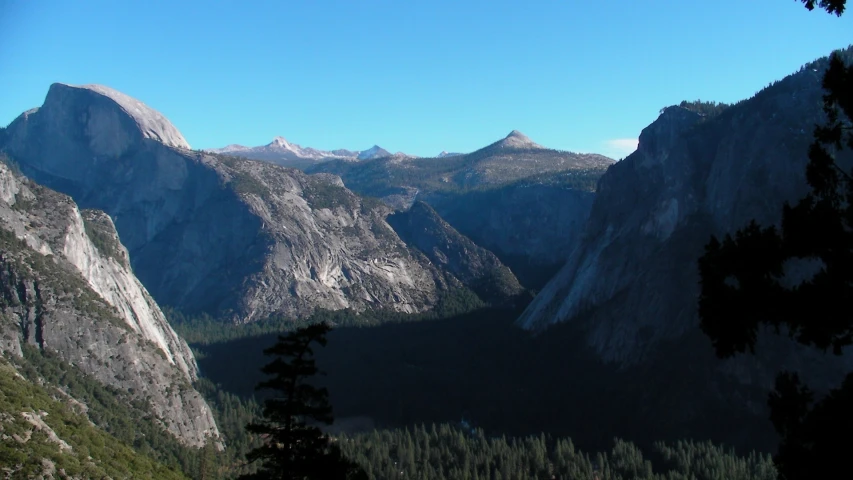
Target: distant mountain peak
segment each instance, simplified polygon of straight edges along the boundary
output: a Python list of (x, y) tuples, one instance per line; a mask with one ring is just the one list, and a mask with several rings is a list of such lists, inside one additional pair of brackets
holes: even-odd
[(528, 149), (532, 148), (541, 149), (546, 148), (536, 143), (531, 140), (531, 139), (521, 132), (517, 130), (512, 130), (505, 138), (492, 145), (501, 148), (511, 148)]
[(288, 148), (290, 145), (289, 143), (284, 137), (280, 136), (275, 136), (269, 146), (275, 146), (284, 148)]
[(359, 152), (356, 159), (362, 160), (366, 160), (391, 156), (390, 152), (382, 148), (375, 144), (374, 146), (366, 150)]

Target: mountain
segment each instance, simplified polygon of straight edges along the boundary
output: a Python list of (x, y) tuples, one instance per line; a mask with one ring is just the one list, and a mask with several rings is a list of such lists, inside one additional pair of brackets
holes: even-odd
[(415, 158), (402, 163), (392, 158), (384, 157), (356, 163), (337, 160), (316, 165), (307, 170), (309, 173), (320, 172), (332, 173), (341, 176), (347, 186), (357, 192), (381, 198), (401, 191), (406, 188), (415, 188), (421, 191), (434, 192), (461, 191), (492, 188), (540, 175), (561, 172), (593, 170), (602, 170), (614, 162), (611, 158), (595, 154), (583, 154), (553, 150), (542, 147), (517, 131), (513, 131), (503, 139), (469, 154), (429, 158)]
[(564, 261), (575, 244), (577, 234), (588, 216), (597, 180), (614, 160), (595, 154), (581, 154), (548, 149), (537, 144), (518, 131), (513, 131), (504, 138), (470, 154), (398, 161), (390, 157), (357, 163), (338, 161), (331, 161), (316, 165), (306, 171), (332, 173), (340, 176), (347, 187), (361, 194), (380, 198), (395, 209), (406, 210), (418, 199), (430, 205), (454, 228), (481, 246), (492, 251), (518, 275), (524, 276), (523, 283), (529, 287), (540, 287)]
[(157, 305), (131, 271), (127, 252), (119, 239), (112, 222), (102, 211), (80, 211), (72, 199), (12, 173), (4, 164), (0, 163), (0, 310), (2, 314), (0, 349), (20, 358), (25, 343), (37, 346), (40, 350), (52, 352), (102, 383), (130, 394), (132, 399), (144, 402), (159, 421), (175, 436), (189, 445), (202, 445), (208, 436), (218, 437), (218, 431), (208, 405), (190, 383), (197, 379), (198, 369), (190, 348), (171, 328)]
[(159, 130), (152, 132), (140, 128), (152, 115), (146, 110), (129, 110), (113, 99), (124, 97), (108, 87), (52, 85), (42, 107), (25, 113), (7, 127), (4, 148), (31, 178), (72, 196), (82, 207), (104, 209), (114, 221), (138, 277), (158, 302), (191, 313), (204, 312), (245, 323), (274, 315), (289, 318), (307, 317), (316, 309), (388, 309), (404, 312), (428, 311), (444, 295), (466, 287), (448, 270), (432, 264), (421, 252), (408, 248), (385, 220), (392, 210), (378, 202), (362, 199), (345, 188), (338, 177), (329, 174), (313, 175), (267, 163), (193, 150), (160, 142), (164, 132), (178, 131), (168, 122), (157, 123)]
[(379, 158), (387, 157), (391, 156), (391, 153), (387, 151), (376, 145), (367, 150), (358, 153), (357, 158), (359, 160), (369, 160)]
[[(302, 146), (289, 142), (284, 138), (279, 136), (274, 138), (272, 142), (266, 145), (254, 147), (248, 147), (234, 144), (221, 148), (206, 150), (211, 153), (225, 154), (245, 158), (266, 161), (282, 166), (303, 169), (325, 161), (334, 160), (355, 161), (372, 159), (393, 156), (390, 152), (378, 146), (374, 146), (364, 151), (354, 151), (342, 149), (327, 151)], [(396, 155), (406, 155), (400, 153)]]
[[(806, 193), (805, 168), (814, 125), (823, 121), (821, 78), (827, 62), (823, 59), (809, 65), (742, 102), (710, 114), (705, 104), (689, 103), (665, 108), (657, 119), (642, 131), (637, 151), (608, 169), (600, 181), (589, 218), (578, 245), (559, 274), (551, 280), (517, 322), (529, 330), (542, 331), (559, 322), (570, 323), (583, 332), (586, 344), (604, 361), (623, 366), (679, 361), (698, 373), (703, 362), (725, 376), (740, 383), (770, 388), (778, 364), (796, 370), (806, 368), (825, 380), (839, 374), (836, 360), (806, 351), (783, 338), (762, 335), (757, 357), (739, 357), (726, 362), (714, 361), (709, 341), (698, 329), (697, 300), (699, 285), (697, 262), (712, 234), (720, 236), (747, 225), (752, 218), (765, 225), (779, 224), (783, 202), (794, 202)], [(673, 346), (680, 346), (679, 358), (675, 358)], [(820, 379), (815, 386), (825, 386), (831, 383)]]
[(433, 209), (423, 202), (415, 202), (408, 211), (396, 213), (388, 217), (388, 222), (408, 245), (424, 253), (434, 264), (441, 265), (467, 285), (484, 300), (498, 304), (521, 293), (523, 289), (514, 275), (493, 253), (476, 245), (469, 239), (459, 233), (440, 217)]
[(517, 130), (513, 130), (504, 138), (486, 147), (486, 149), (496, 150), (501, 149), (536, 149), (545, 150), (545, 148), (534, 142), (527, 136)]

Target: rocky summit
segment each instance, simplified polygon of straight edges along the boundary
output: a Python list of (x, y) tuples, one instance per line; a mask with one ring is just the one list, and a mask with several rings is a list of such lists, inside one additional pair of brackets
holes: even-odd
[(0, 291), (0, 350), (20, 357), (22, 344), (28, 343), (52, 352), (102, 383), (131, 394), (131, 398), (144, 402), (166, 429), (188, 445), (201, 446), (208, 437), (219, 437), (211, 411), (202, 397), (190, 384), (199, 376), (195, 360), (186, 343), (172, 330), (158, 306), (131, 271), (127, 251), (121, 243), (109, 217), (101, 211), (79, 210), (72, 199), (12, 173), (5, 164), (0, 163)]
[(391, 209), (378, 202), (366, 201), (348, 190), (335, 175), (311, 175), (268, 163), (189, 150), (186, 145), (162, 140), (181, 136), (171, 124), (147, 107), (126, 108), (140, 103), (123, 99), (104, 87), (52, 85), (42, 107), (23, 114), (8, 126), (4, 148), (30, 178), (72, 196), (83, 207), (105, 210), (113, 220), (138, 277), (159, 303), (190, 312), (205, 312), (243, 323), (276, 315), (294, 318), (309, 316), (315, 309), (388, 309), (404, 312), (420, 312), (431, 308), (446, 293), (466, 286), (448, 268), (431, 263), (423, 253), (408, 247), (385, 220)]

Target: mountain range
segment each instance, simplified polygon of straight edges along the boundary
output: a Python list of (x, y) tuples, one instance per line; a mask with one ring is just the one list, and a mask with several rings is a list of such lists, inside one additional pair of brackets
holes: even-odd
[[(474, 288), (474, 283), (465, 284), (445, 266), (431, 262), (424, 252), (407, 246), (385, 219), (393, 210), (379, 202), (365, 200), (346, 189), (338, 177), (324, 173), (313, 175), (265, 162), (190, 150), (177, 129), (158, 113), (108, 87), (53, 84), (42, 107), (23, 114), (6, 128), (5, 150), (31, 179), (69, 194), (85, 208), (98, 208), (108, 212), (129, 252), (134, 271), (159, 303), (191, 313), (205, 313), (243, 323), (272, 317), (305, 318), (316, 309), (388, 309), (410, 313), (426, 311), (456, 290)], [(469, 271), (461, 277), (473, 280), (492, 275), (489, 271)], [(513, 282), (512, 275), (489, 278)]]
[(225, 154), (250, 159), (260, 160), (283, 166), (303, 169), (328, 160), (359, 161), (395, 156), (405, 158), (415, 158), (400, 152), (393, 154), (376, 145), (366, 150), (360, 151), (341, 149), (328, 151), (305, 147), (289, 142), (281, 136), (277, 136), (268, 144), (254, 147), (250, 147), (234, 144), (225, 147), (206, 150), (211, 153)]
[(341, 177), (346, 187), (362, 195), (380, 198), (395, 209), (405, 210), (418, 200), (430, 204), (447, 223), (479, 245), (492, 251), (520, 277), (524, 285), (533, 288), (541, 287), (553, 272), (561, 266), (575, 244), (576, 236), (589, 214), (597, 180), (615, 160), (596, 154), (584, 154), (548, 149), (534, 142), (521, 132), (514, 130), (504, 138), (472, 153), (441, 157), (401, 160), (394, 158), (382, 158), (361, 162), (328, 161), (311, 167), (306, 171), (332, 173)]

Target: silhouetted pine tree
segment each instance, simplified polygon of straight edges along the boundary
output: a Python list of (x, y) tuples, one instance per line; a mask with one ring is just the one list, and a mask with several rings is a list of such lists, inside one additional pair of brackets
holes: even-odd
[(267, 355), (274, 356), (274, 360), (262, 368), (263, 373), (273, 376), (268, 380), (260, 383), (256, 388), (273, 390), (278, 393), (265, 401), (262, 421), (247, 425), (247, 431), (260, 435), (264, 441), (263, 445), (252, 450), (246, 457), (250, 462), (261, 461), (262, 465), (258, 472), (241, 478), (304, 480), (311, 479), (367, 479), (366, 474), (356, 465), (342, 455), (340, 449), (316, 424), (329, 424), (333, 423), (332, 409), (329, 403), (327, 390), (307, 383), (310, 378), (320, 373), (314, 362), (312, 344), (325, 346), (327, 342), (325, 335), (332, 329), (324, 323), (301, 328), (285, 336), (279, 336), (277, 343), (263, 352)]
[[(815, 127), (815, 140), (810, 148), (806, 177), (812, 192), (794, 206), (784, 205), (781, 230), (752, 223), (732, 236), (728, 235), (721, 241), (713, 237), (699, 261), (701, 288), (699, 308), (702, 329), (711, 338), (718, 356), (727, 357), (749, 350), (753, 354), (760, 324), (783, 328), (799, 343), (841, 355), (843, 347), (853, 344), (853, 312), (850, 301), (853, 297), (853, 173), (837, 163), (837, 153), (846, 148), (853, 149), (853, 65), (847, 67), (840, 53), (832, 55), (823, 79), (826, 124)], [(797, 373), (783, 372), (777, 377), (775, 390), (768, 400), (772, 422), (782, 440), (775, 461), (782, 479), (833, 478), (838, 473), (849, 469), (846, 456), (853, 448), (853, 373), (849, 374), (841, 386), (818, 401), (810, 387), (803, 385)], [(810, 10), (817, 6), (837, 15), (843, 14), (846, 0), (816, 1), (802, 0)], [(807, 273), (808, 278), (793, 287), (784, 280), (796, 270)]]

